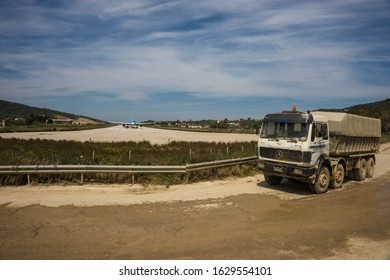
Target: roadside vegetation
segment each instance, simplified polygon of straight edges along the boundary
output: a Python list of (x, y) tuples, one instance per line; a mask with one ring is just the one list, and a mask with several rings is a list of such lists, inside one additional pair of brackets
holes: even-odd
[(219, 133), (235, 133), (248, 134), (252, 134), (255, 132), (256, 128), (228, 128), (213, 128), (209, 127), (193, 128), (184, 127), (170, 126), (151, 126), (149, 127), (160, 129), (176, 130), (181, 131), (198, 132)]
[(390, 141), (390, 134), (382, 134), (382, 137), (380, 139), (380, 143), (389, 143)]
[(36, 123), (31, 124), (9, 125), (8, 126), (0, 128), (0, 133), (23, 132), (37, 132), (60, 131), (75, 131), (93, 129), (103, 128), (112, 126), (115, 124), (106, 124), (102, 123), (98, 124), (87, 124), (83, 125), (67, 124), (54, 124)]
[[(148, 142), (132, 142), (104, 143), (67, 141), (6, 139), (0, 138), (0, 165), (123, 165), (178, 165), (252, 156), (256, 154), (256, 142), (238, 143), (211, 143), (197, 142), (193, 143), (185, 142), (174, 142), (164, 145), (152, 145)], [(207, 170), (195, 171), (188, 174), (135, 174), (135, 183), (146, 184), (163, 184), (167, 185), (225, 178), (229, 176), (245, 176), (256, 173), (255, 165), (246, 164), (246, 165)], [(84, 178), (84, 182), (119, 183), (130, 183), (132, 179), (132, 174), (87, 174)], [(79, 182), (80, 174), (60, 174), (52, 175), (42, 174), (31, 176), (33, 183), (60, 183)], [(0, 185), (22, 185), (27, 183), (26, 175), (0, 175)]]
[(230, 120), (226, 119), (222, 120), (218, 120), (182, 121), (179, 120), (171, 122), (163, 121), (156, 122), (152, 121), (147, 121), (145, 124), (150, 127), (157, 128), (173, 130), (189, 131), (194, 132), (201, 132), (224, 133), (237, 133), (252, 134), (256, 131), (256, 127), (261, 127), (261, 121), (257, 119), (246, 118), (248, 119)]

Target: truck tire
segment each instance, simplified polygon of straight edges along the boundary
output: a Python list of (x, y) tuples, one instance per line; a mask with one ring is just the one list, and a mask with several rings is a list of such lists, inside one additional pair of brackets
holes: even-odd
[(367, 161), (367, 170), (366, 177), (368, 178), (372, 178), (374, 175), (375, 166), (375, 162), (373, 157), (370, 157)]
[(314, 184), (310, 184), (310, 188), (312, 191), (313, 192), (317, 194), (321, 194), (327, 192), (331, 180), (330, 176), (330, 172), (328, 167), (323, 165), (324, 166), (321, 166), (320, 170), (316, 178), (316, 180)]
[(367, 163), (365, 159), (363, 158), (361, 158), (360, 161), (360, 167), (354, 169), (354, 176), (355, 180), (360, 181), (364, 181), (366, 177), (367, 171)]
[(277, 185), (281, 182), (283, 178), (278, 176), (272, 175), (268, 175), (264, 174), (265, 179), (268, 184), (273, 185)]
[(342, 185), (344, 180), (345, 174), (344, 166), (341, 164), (337, 164), (336, 168), (332, 177), (330, 186), (331, 188), (336, 189), (341, 188)]

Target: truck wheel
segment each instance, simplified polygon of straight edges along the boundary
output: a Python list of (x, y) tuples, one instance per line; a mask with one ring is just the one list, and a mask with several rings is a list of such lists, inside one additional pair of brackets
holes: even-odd
[(272, 175), (264, 175), (266, 182), (271, 185), (277, 185), (281, 182), (283, 178), (278, 176)]
[(310, 188), (314, 193), (319, 194), (325, 193), (328, 189), (330, 182), (330, 173), (329, 168), (323, 165), (320, 170), (319, 174), (317, 176), (316, 180), (314, 184), (310, 184)]
[(354, 169), (354, 176), (355, 180), (360, 181), (364, 181), (366, 177), (367, 171), (367, 163), (365, 159), (363, 158), (361, 158), (360, 161), (360, 167)]
[(342, 164), (338, 164), (332, 177), (331, 183), (330, 186), (331, 188), (336, 189), (341, 187), (343, 183), (345, 175), (345, 171), (343, 166)]
[(366, 177), (368, 178), (372, 178), (374, 175), (375, 163), (374, 158), (370, 157), (367, 161), (367, 170)]

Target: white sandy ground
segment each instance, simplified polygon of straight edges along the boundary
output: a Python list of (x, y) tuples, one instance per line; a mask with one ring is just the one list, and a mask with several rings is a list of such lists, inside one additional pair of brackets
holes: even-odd
[[(59, 185), (39, 186), (5, 187), (0, 188), (0, 204), (4, 204), (9, 203), (8, 207), (20, 207), (35, 204), (53, 207), (65, 205), (84, 206), (113, 205), (125, 205), (160, 202), (202, 200), (220, 198), (234, 195), (245, 194), (258, 194), (273, 195), (285, 200), (297, 199), (301, 198), (308, 197), (308, 193), (304, 193), (285, 191), (295, 186), (287, 186), (281, 190), (274, 188), (261, 187), (264, 178), (260, 173), (259, 175), (237, 179), (233, 178), (221, 181), (204, 182), (186, 185), (178, 185), (167, 188), (164, 186), (152, 186), (144, 187), (140, 185), (110, 184), (101, 184), (71, 185), (63, 186)], [(390, 143), (381, 146), (381, 153), (377, 155), (377, 163), (374, 178), (380, 177), (390, 171)], [(351, 181), (344, 184), (342, 189), (334, 191), (343, 191), (355, 182)], [(366, 179), (368, 182), (373, 179)]]
[(111, 142), (134, 141), (134, 142), (147, 141), (153, 144), (166, 144), (173, 141), (200, 142), (224, 142), (224, 143), (257, 141), (258, 139), (255, 134), (243, 134), (221, 133), (212, 133), (194, 132), (170, 130), (142, 127), (135, 129), (125, 128), (120, 125), (106, 128), (80, 131), (68, 131), (36, 132), (4, 133), (0, 133), (0, 137), (5, 138), (34, 139), (61, 140), (69, 140), (85, 142), (87, 141), (98, 142)]

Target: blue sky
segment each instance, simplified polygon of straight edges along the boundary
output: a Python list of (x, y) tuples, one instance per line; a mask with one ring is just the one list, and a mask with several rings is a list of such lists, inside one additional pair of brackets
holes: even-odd
[(288, 1), (266, 0), (178, 0), (170, 1), (148, 0), (127, 1), (105, 0), (60, 1), (0, 0), (0, 99), (41, 107), (47, 107), (106, 120), (123, 121), (133, 117), (139, 120), (184, 120), (252, 118), (262, 117), (267, 113), (288, 109), (295, 105), (302, 110), (322, 108), (338, 108), (390, 98), (390, 2), (386, 0)]

